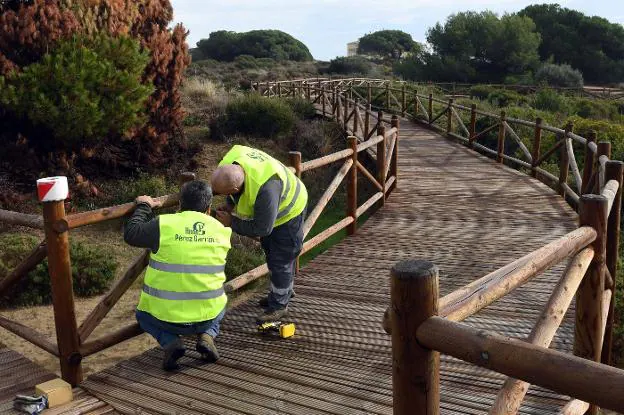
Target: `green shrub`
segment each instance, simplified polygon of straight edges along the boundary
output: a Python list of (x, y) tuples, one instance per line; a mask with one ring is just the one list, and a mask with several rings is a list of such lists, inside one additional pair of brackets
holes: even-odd
[(597, 132), (598, 141), (609, 141), (612, 145), (612, 159), (617, 160), (624, 160), (624, 124), (615, 123), (603, 120), (593, 120), (584, 118), (577, 116), (573, 116), (568, 119), (574, 123), (574, 132), (585, 137), (593, 130)]
[(237, 68), (242, 69), (255, 69), (259, 67), (259, 66), (256, 60), (253, 56), (249, 55), (239, 55), (234, 59), (234, 63)]
[(313, 104), (309, 101), (303, 98), (289, 98), (284, 101), (292, 108), (292, 109), (299, 119), (312, 119), (316, 117), (316, 110)]
[(583, 77), (580, 71), (574, 69), (569, 65), (565, 64), (559, 65), (555, 64), (545, 63), (538, 70), (535, 75), (535, 81), (539, 84), (545, 84), (550, 86), (565, 87), (570, 87), (583, 88)]
[[(74, 293), (78, 296), (92, 296), (104, 293), (114, 278), (117, 267), (117, 263), (101, 249), (93, 248), (79, 242), (71, 241), (70, 250)], [(25, 277), (12, 287), (0, 300), (1, 305), (16, 306), (26, 306), (48, 304), (52, 302), (47, 258)], [(0, 238), (0, 279), (5, 277), (25, 258), (39, 241), (31, 235), (11, 234), (2, 234)]]
[(471, 98), (475, 98), (483, 100), (488, 98), (488, 96), (496, 89), (492, 87), (485, 85), (475, 85), (470, 88), (470, 96)]
[(372, 66), (370, 62), (367, 59), (360, 56), (353, 56), (351, 57), (338, 57), (330, 61), (328, 69), (328, 73), (338, 74), (342, 74), (346, 75), (351, 74), (358, 74), (367, 75), (370, 70), (371, 70)]
[(520, 105), (528, 103), (528, 98), (514, 91), (501, 89), (495, 89), (489, 94), (487, 98), (490, 103), (499, 107), (507, 107), (511, 105)]
[(222, 139), (226, 136), (241, 134), (249, 137), (272, 138), (289, 132), (293, 127), (296, 118), (292, 108), (284, 100), (271, 99), (254, 94), (249, 94), (230, 101), (226, 107), (225, 114), (216, 119), (211, 126), (213, 138)]
[(262, 248), (249, 246), (234, 246), (228, 253), (225, 270), (226, 280), (230, 280), (264, 263), (265, 261), (265, 257)]
[(106, 185), (101, 186), (101, 189), (104, 194), (110, 196), (106, 199), (106, 203), (114, 205), (127, 203), (135, 200), (137, 196), (145, 195), (156, 196), (161, 196), (172, 193), (177, 192), (177, 187), (167, 183), (164, 177), (141, 173), (135, 178), (120, 182), (115, 182), (113, 187)]
[(142, 50), (138, 42), (126, 37), (114, 38), (102, 35), (94, 38), (78, 37), (63, 41), (40, 61), (25, 67), (22, 72), (10, 74), (6, 81), (6, 87), (1, 89), (0, 103), (20, 117), (29, 119), (33, 124), (47, 128), (52, 134), (41, 139), (55, 142), (55, 147), (76, 149), (102, 139), (111, 134), (123, 134), (145, 123), (145, 104), (153, 88), (142, 84), (141, 79), (149, 58), (147, 51)]
[(615, 119), (618, 115), (618, 107), (616, 103), (604, 100), (581, 98), (573, 100), (574, 113), (584, 118), (597, 119)]
[(548, 111), (558, 113), (568, 113), (570, 109), (568, 102), (565, 96), (562, 95), (551, 89), (540, 89), (535, 95), (533, 101), (533, 107), (540, 110)]

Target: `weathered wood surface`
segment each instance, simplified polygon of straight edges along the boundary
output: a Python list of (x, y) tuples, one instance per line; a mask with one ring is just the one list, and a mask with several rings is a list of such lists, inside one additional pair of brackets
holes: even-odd
[[(16, 394), (34, 395), (35, 385), (56, 378), (57, 376), (27, 359), (20, 354), (7, 348), (0, 344), (0, 415), (17, 415), (21, 413), (13, 409), (13, 400)], [(73, 401), (65, 405), (43, 412), (44, 415), (79, 414), (85, 415), (108, 414), (118, 414), (116, 410), (105, 402), (91, 395), (81, 388), (73, 388)]]
[[(144, 412), (282, 414), (392, 414), (392, 370), (390, 337), (383, 332), (381, 318), (390, 301), (389, 269), (399, 260), (423, 257), (440, 268), (440, 294), (447, 294), (576, 229), (577, 215), (555, 192), (533, 178), (513, 170), (402, 119), (398, 186), (384, 207), (351, 236), (302, 268), (295, 283), (297, 295), (290, 304), (290, 319), (298, 326), (294, 338), (287, 340), (257, 334), (254, 323), (259, 294), (227, 313), (217, 343), (222, 358), (213, 366), (200, 361), (191, 342), (180, 373), (168, 374), (161, 370), (162, 351), (154, 349), (87, 379), (82, 385), (123, 412), (130, 413), (139, 408)], [(565, 268), (565, 261), (463, 322), (515, 338), (527, 338)], [(447, 356), (441, 356), (441, 414), (486, 414), (506, 377)], [(519, 412), (523, 414), (554, 414), (566, 404), (570, 398), (531, 386)], [(550, 346), (571, 353), (573, 338), (574, 307), (570, 308)]]

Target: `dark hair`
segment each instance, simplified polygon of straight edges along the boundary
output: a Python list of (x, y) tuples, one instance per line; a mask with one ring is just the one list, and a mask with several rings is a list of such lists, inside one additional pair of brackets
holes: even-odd
[(182, 187), (180, 194), (180, 207), (181, 211), (195, 211), (205, 213), (211, 205), (212, 197), (212, 189), (205, 181), (195, 180), (185, 183)]

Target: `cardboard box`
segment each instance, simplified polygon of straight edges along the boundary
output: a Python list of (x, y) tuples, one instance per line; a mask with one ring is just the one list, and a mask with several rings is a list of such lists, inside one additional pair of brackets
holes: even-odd
[(72, 388), (70, 384), (58, 378), (47, 382), (45, 382), (35, 386), (35, 392), (37, 396), (46, 396), (48, 400), (48, 408), (53, 408), (71, 402), (73, 399)]

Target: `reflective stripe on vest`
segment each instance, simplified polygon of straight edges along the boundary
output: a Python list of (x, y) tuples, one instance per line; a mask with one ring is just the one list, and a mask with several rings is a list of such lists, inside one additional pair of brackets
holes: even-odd
[(221, 313), (228, 301), (223, 288), (225, 278), (225, 265), (227, 254), (231, 246), (230, 242), (232, 230), (225, 227), (214, 218), (199, 212), (187, 211), (181, 213), (160, 215), (159, 220), (160, 239), (158, 251), (151, 253), (144, 280), (144, 284), (137, 309), (148, 313), (159, 320), (174, 323), (191, 323), (211, 320)]
[(157, 270), (162, 271), (175, 273), (192, 274), (216, 274), (225, 271), (225, 264), (221, 265), (213, 265), (209, 266), (199, 265), (175, 264), (165, 263), (157, 261), (152, 258), (149, 261), (149, 266)]
[(214, 290), (199, 292), (179, 292), (162, 290), (151, 287), (144, 283), (143, 292), (152, 296), (155, 297), (166, 300), (201, 300), (212, 299), (217, 298), (224, 294), (224, 290), (225, 289), (221, 288)]
[(300, 180), (297, 180), (296, 184), (295, 193), (292, 199), (288, 205), (284, 207), (281, 211), (279, 211), (276, 218), (280, 219), (285, 216), (288, 215), (295, 205), (298, 199), (301, 189), (301, 184)]

